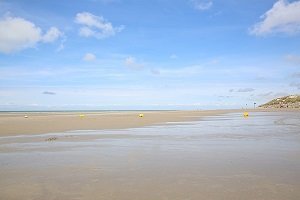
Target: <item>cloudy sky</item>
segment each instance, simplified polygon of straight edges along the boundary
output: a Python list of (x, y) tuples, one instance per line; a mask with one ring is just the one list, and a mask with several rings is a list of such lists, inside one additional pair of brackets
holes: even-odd
[(254, 102), (260, 104), (278, 96), (300, 93), (300, 1), (284, 0), (124, 0), (25, 0), (0, 0), (0, 110), (115, 109), (206, 109), (231, 108), (252, 107)]

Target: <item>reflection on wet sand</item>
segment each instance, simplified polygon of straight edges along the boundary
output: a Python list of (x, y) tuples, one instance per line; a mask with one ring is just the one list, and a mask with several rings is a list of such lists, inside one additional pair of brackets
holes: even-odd
[[(55, 134), (0, 138), (0, 199), (131, 199), (198, 199), (268, 199), (272, 200), (293, 199), (300, 199), (300, 175), (299, 170), (300, 162), (299, 158), (300, 154), (300, 116), (298, 112), (286, 113), (262, 113), (254, 113), (246, 119), (239, 113), (205, 118), (201, 121), (180, 123), (174, 123), (153, 127), (107, 131), (78, 131)], [(57, 138), (52, 140), (48, 138)]]

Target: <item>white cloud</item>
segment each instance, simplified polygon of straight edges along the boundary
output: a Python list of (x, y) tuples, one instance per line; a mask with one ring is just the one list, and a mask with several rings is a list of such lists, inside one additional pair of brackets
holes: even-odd
[(97, 33), (91, 29), (87, 27), (82, 27), (81, 29), (80, 27), (79, 34), (81, 36), (86, 37), (95, 36)]
[(10, 53), (22, 50), (23, 49), (34, 47), (38, 42), (52, 42), (59, 38), (62, 34), (58, 29), (54, 27), (50, 28), (48, 32), (44, 35), (42, 35), (42, 30), (33, 23), (22, 18), (14, 17), (5, 17), (0, 20), (0, 52), (5, 53)]
[(58, 28), (54, 27), (51, 27), (44, 36), (43, 35), (42, 41), (46, 43), (50, 43), (56, 40), (63, 35), (62, 32), (60, 32)]
[(7, 17), (5, 18), (0, 20), (0, 51), (4, 53), (8, 53), (31, 47), (32, 47), (40, 40), (41, 32), (41, 28), (37, 27), (32, 23), (21, 18), (17, 18)]
[(75, 22), (81, 25), (84, 25), (80, 28), (79, 33), (79, 35), (85, 37), (94, 37), (98, 39), (103, 39), (108, 37), (113, 36), (124, 29), (124, 26), (117, 27), (113, 27), (113, 25), (109, 22), (105, 20), (102, 16), (97, 16), (87, 12), (83, 12), (81, 13), (77, 13), (76, 17), (75, 18)]
[(144, 64), (140, 63), (138, 63), (135, 57), (130, 56), (126, 58), (124, 62), (125, 62), (125, 64), (128, 68), (138, 70), (138, 69), (142, 69), (144, 66)]
[(190, 0), (190, 1), (193, 5), (195, 9), (203, 11), (201, 10), (207, 10), (211, 8), (213, 4), (213, 1), (211, 0)]
[(251, 34), (258, 35), (265, 35), (273, 33), (281, 33), (292, 34), (299, 33), (300, 31), (300, 1), (297, 1), (290, 3), (286, 0), (278, 0), (273, 6), (270, 10), (268, 10), (265, 14), (261, 16), (262, 21), (254, 25), (250, 31)]
[(90, 62), (96, 60), (96, 56), (94, 54), (90, 53), (86, 53), (83, 58), (84, 61)]

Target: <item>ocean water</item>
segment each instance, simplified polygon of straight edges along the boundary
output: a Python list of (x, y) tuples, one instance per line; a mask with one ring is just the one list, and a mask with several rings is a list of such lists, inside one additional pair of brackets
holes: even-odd
[[(173, 122), (148, 127), (131, 129), (98, 131), (94, 130), (76, 131), (29, 136), (0, 137), (0, 199), (140, 199), (231, 199), (281, 199), (300, 199), (300, 112), (255, 112), (245, 119), (241, 113), (236, 113), (202, 118), (198, 121), (177, 123)], [(49, 142), (47, 138), (56, 138)]]

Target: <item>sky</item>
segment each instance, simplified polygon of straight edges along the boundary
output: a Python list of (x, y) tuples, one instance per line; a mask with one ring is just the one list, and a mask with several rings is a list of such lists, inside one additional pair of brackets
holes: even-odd
[(282, 0), (130, 0), (0, 0), (0, 110), (82, 110), (179, 109), (195, 109), (252, 108), (254, 103), (261, 104), (277, 97), (300, 93), (300, 1)]

